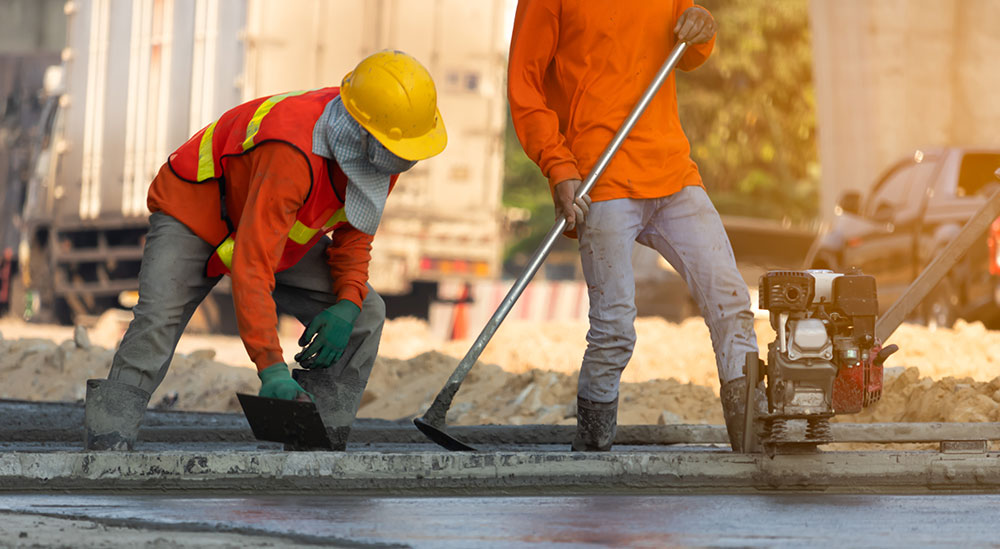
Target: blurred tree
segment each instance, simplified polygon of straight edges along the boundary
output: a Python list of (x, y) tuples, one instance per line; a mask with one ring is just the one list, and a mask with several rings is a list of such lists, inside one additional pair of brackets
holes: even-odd
[(815, 98), (812, 80), (811, 48), (807, 1), (803, 0), (702, 0), (702, 4), (712, 12), (718, 22), (719, 33), (712, 57), (700, 68), (677, 79), (680, 117), (707, 189), (721, 213), (797, 221), (809, 221), (817, 215), (819, 169), (816, 146)]
[[(811, 47), (807, 0), (700, 0), (716, 17), (720, 30), (712, 57), (700, 68), (677, 78), (680, 117), (706, 186), (720, 213), (806, 222), (817, 215), (819, 168), (816, 147), (815, 99), (811, 71)], [(505, 138), (505, 173), (503, 203), (508, 206), (530, 211), (530, 219), (512, 235), (506, 257), (533, 252), (553, 222), (553, 208), (546, 180), (521, 148), (508, 116)], [(576, 249), (573, 242), (561, 238), (559, 249)]]

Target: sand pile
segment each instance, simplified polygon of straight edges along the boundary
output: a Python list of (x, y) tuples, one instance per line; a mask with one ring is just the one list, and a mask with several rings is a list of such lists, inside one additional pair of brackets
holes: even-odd
[[(896, 373), (888, 378), (882, 402), (862, 414), (842, 418), (846, 421), (1000, 421), (1000, 332), (987, 331), (981, 324), (959, 323), (955, 329), (930, 332), (924, 327), (904, 325), (891, 339), (902, 348), (887, 364)], [(572, 423), (577, 371), (585, 345), (585, 323), (537, 323), (510, 321), (503, 325), (458, 395), (449, 420), (461, 424), (492, 423)], [(624, 376), (620, 422), (625, 423), (656, 423), (661, 417), (670, 422), (721, 423), (716, 368), (707, 328), (699, 318), (677, 324), (646, 317), (636, 322), (639, 339), (633, 359)], [(86, 331), (60, 327), (28, 325), (7, 320), (0, 322), (0, 329), (9, 339), (0, 339), (0, 398), (77, 401), (83, 398), (85, 379), (106, 376), (116, 342), (128, 320), (119, 315), (100, 320), (90, 332), (91, 344)], [(425, 322), (413, 319), (397, 319), (386, 323), (379, 357), (361, 411), (361, 416), (394, 419), (410, 417), (425, 410), (471, 342), (435, 342)], [(176, 410), (237, 411), (236, 391), (255, 392), (260, 385), (238, 337), (185, 335), (166, 379), (151, 401), (154, 405), (176, 392)], [(289, 358), (297, 351), (294, 340), (302, 328), (294, 323), (283, 323), (281, 331), (284, 350)], [(773, 336), (766, 322), (757, 322), (758, 337), (763, 349)]]
[[(0, 398), (7, 398), (49, 401), (81, 401), (85, 395), (85, 380), (107, 377), (114, 351), (91, 344), (87, 338), (78, 334), (75, 338), (58, 343), (43, 339), (0, 340)], [(171, 408), (185, 410), (216, 411), (235, 411), (240, 408), (234, 393), (243, 392), (257, 393), (259, 383), (252, 369), (228, 366), (214, 361), (214, 351), (206, 349), (187, 354), (175, 354), (167, 377), (151, 398), (151, 407), (177, 397)]]
[(946, 377), (936, 381), (928, 377), (921, 377), (919, 368), (907, 368), (902, 371), (895, 369), (887, 375), (882, 398), (878, 403), (856, 415), (842, 417), (841, 421), (860, 422), (990, 422), (1000, 421), (1000, 376), (988, 382), (965, 378)]
[[(575, 422), (575, 408), (577, 376), (553, 371), (535, 369), (520, 373), (511, 373), (493, 364), (481, 363), (475, 366), (462, 386), (449, 413), (449, 421), (458, 424), (506, 423), (511, 424), (543, 423), (552, 424)], [(458, 362), (457, 358), (431, 351), (408, 360), (380, 359), (376, 363), (359, 416), (394, 419), (425, 411)], [(622, 384), (620, 423), (657, 423), (663, 412), (675, 422), (698, 423), (722, 423), (722, 416), (717, 397), (710, 388), (669, 379)]]
[[(1000, 375), (1000, 331), (987, 330), (982, 324), (959, 321), (953, 329), (931, 330), (922, 326), (903, 324), (887, 342), (899, 345), (900, 351), (893, 355), (886, 366), (917, 367), (923, 375), (938, 379), (950, 376), (960, 378), (969, 377), (981, 381), (989, 381)], [(640, 318), (636, 320), (637, 342), (634, 354), (622, 377), (624, 381), (633, 382), (669, 378), (711, 387), (718, 393), (718, 377), (708, 329), (701, 318), (690, 318), (678, 324), (655, 318)], [(497, 364), (512, 372), (546, 369), (569, 373), (577, 372), (585, 347), (586, 323), (538, 323), (513, 321), (503, 324), (481, 357), (483, 361)], [(470, 340), (433, 345), (429, 340), (419, 352), (434, 349), (458, 357), (462, 357), (471, 344)], [(767, 345), (776, 337), (768, 321), (759, 319), (754, 324), (762, 357), (766, 355)], [(395, 352), (391, 343), (386, 343), (387, 351), (382, 354), (398, 358), (413, 356)], [(392, 320), (386, 327), (386, 338), (396, 336)]]
[[(496, 423), (552, 423), (571, 422), (574, 415), (576, 377), (561, 373), (535, 370), (519, 374), (510, 373), (493, 364), (479, 364), (470, 375), (456, 401), (449, 419), (458, 424)], [(0, 340), (0, 398), (54, 401), (80, 401), (85, 397), (85, 379), (106, 377), (113, 355), (112, 350), (90, 344), (84, 336), (58, 343), (42, 339)], [(214, 360), (215, 352), (209, 349), (175, 355), (168, 375), (151, 399), (152, 407), (175, 399), (172, 409), (208, 411), (239, 411), (235, 392), (255, 393), (260, 386), (253, 369), (226, 365)], [(377, 360), (360, 415), (388, 419), (406, 418), (424, 412), (459, 359), (431, 351), (408, 360), (381, 358)], [(623, 387), (623, 423), (655, 423), (664, 409), (679, 421), (698, 423), (721, 423), (716, 397), (709, 388), (668, 380), (658, 380), (637, 385), (629, 384)]]

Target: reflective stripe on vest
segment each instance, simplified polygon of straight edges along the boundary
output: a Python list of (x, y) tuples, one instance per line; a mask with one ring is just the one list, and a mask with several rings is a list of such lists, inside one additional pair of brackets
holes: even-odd
[[(297, 220), (293, 226), (289, 233), (289, 238), (300, 245), (304, 245), (308, 243), (320, 229), (310, 227)], [(341, 208), (333, 214), (321, 228), (323, 230), (329, 229), (336, 224), (347, 220), (344, 208)]]
[(310, 90), (304, 90), (285, 93), (269, 97), (258, 106), (253, 115), (247, 127), (245, 140), (242, 144), (243, 151), (245, 151), (255, 146), (254, 139), (259, 131), (262, 120), (271, 110), (276, 104), (289, 97), (301, 95)]
[[(246, 151), (255, 146), (255, 138), (259, 131), (263, 119), (273, 108), (277, 104), (286, 98), (306, 94), (310, 90), (304, 90), (285, 93), (269, 97), (257, 107), (246, 129), (245, 138), (242, 144), (242, 150)], [(215, 161), (213, 151), (213, 137), (217, 121), (207, 126), (203, 133), (199, 144), (198, 155), (197, 180), (202, 181), (215, 177)]]
[(213, 150), (213, 136), (215, 127), (217, 122), (212, 122), (204, 131), (199, 146), (199, 152), (197, 174), (197, 179), (201, 181), (215, 177)]
[[(321, 228), (311, 228), (297, 220), (290, 231), (288, 237), (293, 241), (301, 245), (305, 245), (321, 230), (329, 229), (338, 223), (346, 221), (346, 215), (343, 207), (335, 212), (331, 216)], [(235, 242), (230, 234), (217, 248), (215, 252), (227, 269), (232, 269), (232, 262)]]

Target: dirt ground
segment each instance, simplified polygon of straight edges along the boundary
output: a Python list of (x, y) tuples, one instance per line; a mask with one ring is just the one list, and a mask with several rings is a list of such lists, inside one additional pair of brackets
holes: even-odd
[[(934, 330), (904, 324), (891, 339), (902, 349), (890, 359), (883, 401), (859, 415), (842, 417), (847, 421), (1000, 421), (1000, 368), (997, 363), (1000, 346), (1000, 333), (987, 330), (980, 324), (959, 323), (953, 330)], [(536, 323), (509, 321), (502, 326), (459, 393), (448, 420), (457, 424), (506, 423), (573, 423), (576, 374), (585, 345), (586, 323)], [(716, 369), (707, 328), (697, 317), (676, 325), (653, 317), (637, 320), (638, 345), (624, 376), (620, 423), (722, 423)], [(82, 400), (85, 379), (106, 376), (115, 345), (126, 327), (129, 314), (117, 311), (102, 316), (90, 330), (61, 327), (27, 324), (8, 319), (0, 321), (0, 397), (39, 400)], [(378, 359), (359, 415), (397, 420), (423, 413), (471, 342), (435, 342), (425, 322), (406, 317), (387, 322)], [(238, 337), (185, 334), (167, 376), (150, 403), (156, 405), (176, 392), (176, 410), (237, 411), (236, 392), (255, 392), (260, 385)], [(295, 340), (302, 329), (295, 321), (283, 320), (279, 329), (287, 358), (296, 352)], [(762, 350), (773, 336), (766, 321), (758, 321), (757, 330)]]

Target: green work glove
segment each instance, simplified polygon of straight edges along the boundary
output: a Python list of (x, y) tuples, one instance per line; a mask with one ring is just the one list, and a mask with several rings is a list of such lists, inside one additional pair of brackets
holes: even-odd
[(297, 343), (305, 348), (294, 357), (305, 369), (322, 368), (328, 368), (341, 358), (347, 346), (355, 321), (360, 313), (360, 308), (352, 302), (347, 300), (340, 300), (334, 305), (318, 314), (309, 324), (306, 330)]
[(277, 363), (260, 371), (258, 375), (262, 382), (262, 385), (259, 393), (259, 397), (273, 398), (287, 400), (294, 400), (299, 399), (300, 395), (305, 395), (312, 401), (312, 395), (305, 391), (291, 376), (288, 367), (285, 363)]

